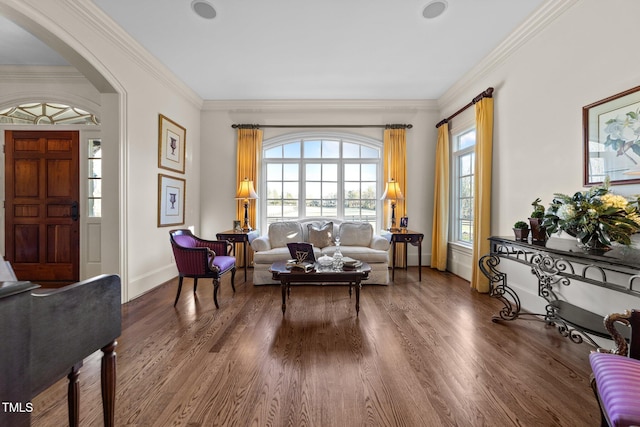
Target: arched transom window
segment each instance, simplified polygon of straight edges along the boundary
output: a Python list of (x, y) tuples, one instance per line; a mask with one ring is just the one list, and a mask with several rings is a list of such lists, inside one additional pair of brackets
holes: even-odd
[(64, 124), (75, 124), (96, 125), (100, 124), (98, 118), (94, 115), (84, 110), (79, 108), (57, 103), (28, 103), (0, 110), (0, 123), (7, 124), (41, 125)]
[(381, 161), (382, 141), (349, 134), (303, 133), (265, 140), (263, 147), (263, 170), (260, 188), (260, 201), (264, 227), (273, 222), (306, 217), (334, 217), (343, 219), (370, 222), (376, 230), (381, 224), (381, 205), (378, 194), (381, 190), (382, 165)]

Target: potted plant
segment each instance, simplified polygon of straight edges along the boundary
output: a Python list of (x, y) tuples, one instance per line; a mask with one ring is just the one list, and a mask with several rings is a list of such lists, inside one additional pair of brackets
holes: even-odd
[(515, 235), (515, 239), (518, 240), (523, 241), (527, 241), (529, 233), (529, 226), (526, 222), (522, 221), (517, 221), (513, 226), (513, 230)]
[(545, 227), (542, 226), (543, 219), (545, 215), (545, 207), (540, 203), (542, 199), (538, 198), (532, 202), (533, 210), (529, 219), (530, 227), (531, 229), (532, 241), (538, 241), (542, 242), (546, 241), (547, 236)]

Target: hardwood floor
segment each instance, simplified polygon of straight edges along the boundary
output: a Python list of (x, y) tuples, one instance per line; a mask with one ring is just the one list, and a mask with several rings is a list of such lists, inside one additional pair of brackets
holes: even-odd
[[(540, 321), (520, 320), (506, 324), (490, 322), (502, 304), (470, 289), (467, 281), (423, 267), (423, 282), (418, 282), (417, 266), (406, 271), (397, 269), (395, 285), (363, 287), (359, 318), (345, 286), (309, 286), (293, 287), (284, 318), (281, 311), (281, 295), (279, 286), (253, 286), (252, 282), (242, 283), (243, 274), (237, 275), (236, 294), (232, 295), (228, 277), (223, 280), (219, 294), (220, 310), (214, 309), (211, 284), (202, 280), (194, 301), (191, 283), (187, 278), (178, 306), (172, 307), (178, 280), (172, 281), (123, 306), (123, 333), (118, 341), (116, 426), (433, 426), (596, 426), (601, 422), (597, 404), (589, 385), (588, 346), (574, 344)], [(81, 372), (81, 426), (102, 426), (100, 391), (100, 351), (86, 360)], [(62, 380), (34, 399), (33, 426), (66, 426), (66, 380)]]

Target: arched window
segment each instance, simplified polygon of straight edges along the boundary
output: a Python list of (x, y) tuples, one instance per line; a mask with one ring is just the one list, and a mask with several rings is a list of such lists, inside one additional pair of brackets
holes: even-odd
[(263, 141), (263, 170), (261, 184), (259, 188), (261, 208), (264, 228), (272, 222), (305, 217), (334, 217), (346, 220), (364, 221), (372, 224), (378, 230), (382, 222), (379, 195), (381, 190), (382, 170), (382, 141), (351, 134), (307, 132), (298, 134), (291, 134)]
[(84, 110), (79, 108), (57, 103), (28, 103), (0, 110), (0, 123), (5, 124), (42, 125), (75, 124), (96, 125), (100, 124), (98, 118), (94, 115)]

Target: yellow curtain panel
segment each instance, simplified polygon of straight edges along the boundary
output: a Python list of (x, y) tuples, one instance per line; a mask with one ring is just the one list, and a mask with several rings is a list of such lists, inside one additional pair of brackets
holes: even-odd
[[(384, 134), (384, 144), (383, 175), (384, 179), (383, 186), (389, 181), (393, 179), (399, 184), (400, 190), (404, 196), (404, 200), (398, 200), (395, 210), (397, 225), (401, 216), (406, 216), (406, 204), (407, 200), (406, 185), (406, 129), (385, 129)], [(383, 227), (387, 229), (391, 220), (391, 208), (388, 201), (383, 202)], [(396, 249), (396, 266), (405, 267), (404, 260), (404, 245), (398, 245)]]
[(479, 269), (478, 262), (479, 258), (490, 251), (489, 236), (490, 238), (491, 210), (492, 149), (493, 141), (493, 98), (485, 97), (475, 104), (476, 140), (475, 157), (474, 211), (472, 270), (471, 287), (482, 293), (488, 293), (490, 289), (488, 280)]
[(436, 149), (435, 162), (434, 199), (433, 219), (431, 267), (445, 272), (447, 265), (449, 220), (449, 154), (449, 127), (447, 122), (438, 127), (438, 136)]
[[(236, 191), (243, 180), (247, 178), (254, 183), (254, 188), (258, 193), (258, 174), (261, 155), (261, 151), (263, 135), (263, 131), (259, 129), (238, 129), (237, 140), (237, 166)], [(257, 200), (251, 199), (249, 202), (249, 207), (248, 211), (249, 217), (249, 223), (256, 228), (256, 204)], [(253, 262), (253, 255), (252, 251), (248, 251), (248, 259), (244, 260), (243, 251), (236, 251), (237, 265), (244, 266), (246, 261), (251, 266)], [(244, 217), (244, 209), (243, 200), (237, 200), (236, 214), (236, 218), (242, 221)]]

